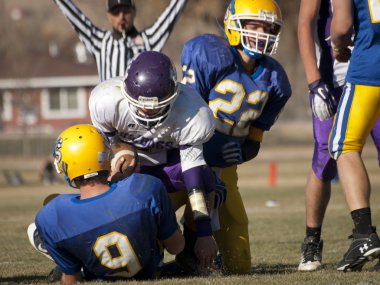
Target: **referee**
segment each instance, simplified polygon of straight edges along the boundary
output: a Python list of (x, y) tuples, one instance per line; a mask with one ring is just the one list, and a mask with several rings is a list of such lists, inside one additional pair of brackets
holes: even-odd
[(112, 27), (113, 31), (106, 31), (95, 26), (79, 9), (71, 0), (54, 0), (65, 16), (72, 25), (89, 52), (95, 57), (100, 80), (103, 81), (113, 77), (124, 76), (129, 63), (141, 52), (150, 50), (157, 51), (161, 51), (168, 39), (179, 16), (183, 10), (187, 0), (171, 0), (170, 4), (152, 26), (141, 32), (137, 31), (134, 25), (134, 21), (136, 14), (136, 9), (134, 0), (107, 0), (106, 5), (107, 13), (107, 17)]

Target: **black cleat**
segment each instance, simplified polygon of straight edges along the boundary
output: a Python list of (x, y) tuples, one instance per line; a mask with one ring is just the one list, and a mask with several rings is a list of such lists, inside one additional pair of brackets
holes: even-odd
[(353, 240), (348, 250), (344, 255), (343, 259), (339, 262), (337, 266), (337, 270), (342, 271), (361, 271), (365, 263), (376, 258), (380, 256), (380, 241), (378, 236), (374, 228), (374, 232), (370, 234), (360, 234), (353, 230), (353, 234), (348, 237), (353, 239)]
[(314, 271), (321, 267), (322, 258), (323, 242), (322, 240), (318, 241), (315, 237), (311, 236), (306, 236), (301, 246), (301, 260), (298, 269), (298, 271)]
[(51, 283), (59, 282), (60, 281), (62, 276), (62, 272), (58, 266), (57, 266), (49, 272), (47, 279), (48, 282)]

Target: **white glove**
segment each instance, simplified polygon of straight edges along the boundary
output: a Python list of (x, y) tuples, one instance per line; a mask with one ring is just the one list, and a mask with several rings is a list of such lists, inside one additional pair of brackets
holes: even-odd
[(312, 109), (315, 116), (319, 118), (320, 121), (324, 121), (330, 119), (335, 114), (338, 104), (333, 95), (326, 84), (321, 80), (317, 80), (309, 85), (309, 93), (311, 101)]

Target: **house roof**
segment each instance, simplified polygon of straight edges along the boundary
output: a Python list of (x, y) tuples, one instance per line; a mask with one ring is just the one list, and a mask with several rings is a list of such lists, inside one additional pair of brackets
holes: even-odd
[(0, 68), (0, 89), (27, 88), (56, 87), (85, 86), (93, 86), (100, 82), (97, 73), (96, 66), (93, 60), (87, 63), (81, 64), (75, 61), (73, 57), (67, 58), (61, 56), (51, 57), (48, 54), (32, 55), (33, 65), (28, 62), (16, 62), (12, 61), (8, 58), (0, 58), (0, 66), (3, 66), (7, 68)]

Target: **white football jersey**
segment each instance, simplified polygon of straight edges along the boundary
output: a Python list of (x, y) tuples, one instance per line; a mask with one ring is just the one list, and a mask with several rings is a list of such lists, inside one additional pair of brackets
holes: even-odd
[(345, 79), (348, 67), (348, 62), (340, 62), (334, 59), (331, 48), (330, 27), (331, 20), (333, 16), (332, 1), (330, 0), (328, 1), (321, 1), (318, 18), (316, 21), (314, 34), (316, 53), (318, 67), (322, 73), (322, 79), (324, 76), (328, 76), (335, 88), (338, 87), (343, 86), (345, 82)]
[(123, 85), (122, 77), (107, 80), (97, 85), (92, 92), (89, 101), (90, 114), (93, 125), (111, 137), (116, 133), (122, 141), (133, 144), (138, 150), (141, 165), (158, 165), (166, 163), (167, 151), (172, 149), (176, 149), (182, 146), (193, 146), (180, 151), (182, 171), (186, 170), (193, 167), (205, 164), (202, 151), (202, 144), (210, 139), (214, 132), (214, 120), (213, 115), (206, 102), (191, 88), (178, 82), (178, 95), (174, 103), (168, 116), (164, 122), (153, 128), (147, 129), (137, 123), (132, 117), (128, 102), (121, 89)]

